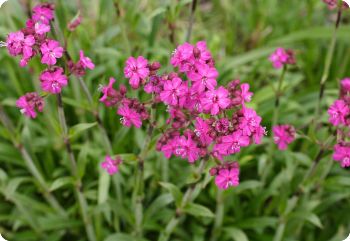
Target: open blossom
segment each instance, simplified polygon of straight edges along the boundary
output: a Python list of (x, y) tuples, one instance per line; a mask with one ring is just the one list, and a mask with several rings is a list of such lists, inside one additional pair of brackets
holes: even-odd
[(50, 25), (40, 22), (36, 22), (38, 23), (35, 23), (34, 27), (35, 31), (35, 33), (40, 35), (50, 32), (51, 28), (50, 29)]
[(41, 22), (47, 24), (49, 24), (51, 20), (55, 19), (54, 18), (53, 5), (51, 4), (39, 4), (33, 8), (33, 12), (32, 19), (36, 22)]
[(11, 56), (23, 55), (23, 59), (28, 59), (32, 57), (33, 55), (33, 45), (35, 44), (35, 40), (33, 35), (29, 35), (25, 36), (23, 32), (19, 31), (18, 32), (14, 32), (9, 34), (6, 41), (6, 45), (9, 52)]
[(329, 118), (329, 122), (330, 122), (335, 126), (342, 124), (345, 124), (345, 119), (348, 114), (349, 116), (350, 111), (348, 105), (342, 100), (336, 100), (330, 107), (328, 110)]
[(141, 117), (141, 115), (135, 111), (135, 110), (123, 105), (124, 106), (119, 107), (117, 114), (122, 115), (121, 122), (124, 126), (131, 127), (131, 125), (134, 125), (135, 127), (140, 128), (142, 124)]
[(203, 145), (209, 145), (213, 140), (209, 133), (210, 129), (209, 125), (206, 121), (199, 117), (197, 117), (196, 120), (195, 124), (195, 128), (194, 133), (195, 131), (196, 136), (198, 136)]
[(107, 171), (109, 173), (107, 174), (113, 175), (119, 171), (119, 166), (122, 162), (122, 161), (119, 156), (115, 159), (114, 160), (111, 156), (107, 155), (105, 158), (105, 161), (101, 163), (101, 167)]
[(132, 57), (129, 57), (126, 62), (126, 65), (124, 69), (124, 73), (126, 78), (129, 78), (129, 82), (132, 88), (137, 89), (140, 85), (143, 80), (148, 77), (149, 73), (148, 62), (143, 56), (140, 56), (136, 58)]
[(199, 149), (197, 146), (197, 145), (192, 139), (190, 135), (188, 135), (187, 138), (184, 136), (180, 137), (175, 145), (176, 145), (175, 153), (174, 154), (183, 158), (187, 158), (190, 163), (194, 163), (195, 161), (199, 159)]
[(220, 111), (224, 109), (230, 105), (230, 100), (228, 97), (228, 92), (224, 87), (220, 86), (217, 90), (211, 90), (207, 91), (205, 96), (202, 100), (203, 109), (209, 112), (213, 115), (217, 115)]
[(274, 141), (277, 145), (279, 150), (285, 150), (289, 144), (295, 140), (295, 129), (293, 126), (289, 125), (281, 125), (277, 126), (274, 126), (273, 129)]
[(275, 52), (270, 55), (269, 59), (272, 63), (274, 67), (274, 68), (278, 69), (283, 67), (284, 65), (289, 64), (295, 64), (295, 60), (293, 51), (291, 50), (286, 50), (282, 48), (277, 48)]
[(90, 58), (85, 56), (83, 50), (80, 50), (80, 58), (79, 62), (81, 66), (85, 69), (87, 68), (91, 70), (92, 70), (96, 67), (95, 66), (91, 59)]
[(341, 143), (334, 146), (334, 148), (333, 159), (339, 162), (343, 168), (348, 167), (350, 166), (350, 148), (349, 143)]
[(49, 39), (46, 42), (41, 45), (40, 49), (43, 56), (42, 55), (41, 63), (49, 65), (53, 65), (56, 64), (57, 60), (55, 59), (61, 58), (63, 55), (64, 50), (60, 45), (58, 41)]
[(197, 42), (193, 50), (193, 56), (195, 60), (201, 63), (206, 63), (211, 62), (212, 58), (210, 51), (207, 48), (206, 42), (204, 41), (200, 41), (198, 42)]
[(340, 83), (341, 87), (340, 94), (341, 98), (344, 98), (345, 96), (349, 97), (350, 91), (350, 78), (345, 78), (343, 79), (342, 79)]
[(54, 94), (57, 94), (61, 92), (62, 88), (66, 86), (68, 83), (68, 79), (66, 75), (64, 75), (64, 71), (62, 67), (58, 67), (53, 70), (45, 70), (40, 76), (41, 86), (44, 91)]
[(237, 131), (227, 136), (223, 136), (220, 143), (219, 143), (214, 146), (214, 150), (218, 152), (219, 154), (224, 156), (240, 152), (240, 148), (243, 147), (247, 146), (250, 144), (250, 140), (248, 136), (242, 135), (241, 131)]
[(260, 127), (260, 125), (262, 118), (259, 116), (257, 114), (255, 110), (248, 108), (243, 108), (242, 110), (243, 114), (243, 118), (241, 118), (241, 122), (240, 122), (239, 126), (242, 131), (242, 134), (245, 135), (249, 136), (256, 131), (256, 129)]
[(188, 74), (189, 78), (193, 81), (193, 85), (192, 88), (194, 91), (201, 92), (205, 91), (206, 89), (213, 90), (214, 90), (217, 84), (216, 78), (218, 77), (218, 73), (216, 69), (205, 64), (197, 64), (196, 67), (196, 71), (192, 71)]
[(127, 91), (125, 86), (123, 85), (121, 85), (119, 91), (113, 88), (113, 84), (117, 81), (113, 78), (110, 78), (109, 80), (109, 84), (106, 86), (102, 86), (101, 89), (100, 89), (103, 94), (103, 95), (99, 100), (99, 101), (104, 103), (107, 107), (110, 107), (115, 105), (119, 102), (124, 98)]
[(179, 67), (179, 71), (182, 72), (187, 72), (190, 70), (191, 70), (193, 62), (191, 61), (193, 57), (193, 49), (194, 49), (192, 45), (186, 42), (186, 43), (183, 44), (178, 46), (174, 52), (170, 62), (175, 67)]
[(241, 102), (242, 100), (241, 104), (244, 104), (246, 102), (250, 102), (253, 95), (253, 93), (251, 92), (249, 92), (250, 87), (249, 84), (245, 83), (243, 83), (243, 85), (242, 83), (240, 87), (241, 89), (241, 94), (240, 92)]
[(171, 80), (167, 80), (164, 84), (162, 92), (160, 94), (160, 99), (164, 102), (169, 105), (176, 106), (179, 104), (179, 98), (183, 97), (186, 93), (188, 89), (186, 85), (179, 77), (176, 77)]
[(215, 167), (210, 170), (211, 175), (215, 175), (215, 183), (219, 189), (225, 190), (232, 186), (238, 186), (239, 184), (239, 176), (240, 172), (239, 169), (239, 165), (236, 161), (231, 163), (227, 163), (221, 166)]
[(30, 118), (36, 118), (37, 115), (36, 110), (40, 112), (42, 112), (44, 107), (44, 102), (43, 98), (39, 96), (36, 92), (30, 92), (32, 93), (28, 93), (23, 96), (22, 96), (16, 101), (16, 105), (19, 109), (20, 108), (21, 113), (25, 115)]

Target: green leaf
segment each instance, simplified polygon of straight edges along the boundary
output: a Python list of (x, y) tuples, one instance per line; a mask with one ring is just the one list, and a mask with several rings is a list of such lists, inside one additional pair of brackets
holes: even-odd
[(231, 240), (240, 241), (249, 241), (248, 237), (246, 235), (241, 229), (233, 227), (229, 227), (231, 228), (224, 228), (225, 233), (233, 239)]
[(159, 184), (163, 187), (167, 189), (170, 192), (174, 199), (177, 206), (179, 206), (180, 205), (182, 200), (182, 196), (183, 196), (179, 188), (173, 184), (172, 183), (160, 182)]
[(57, 179), (52, 183), (50, 187), (50, 191), (54, 191), (66, 185), (73, 184), (74, 184), (74, 179), (71, 177), (62, 177), (58, 179)]
[(190, 214), (194, 216), (208, 217), (213, 218), (215, 216), (213, 212), (211, 210), (204, 206), (197, 204), (193, 203), (188, 203), (184, 209), (185, 212)]
[(103, 240), (106, 241), (132, 241), (130, 240), (137, 241), (147, 241), (147, 239), (139, 238), (135, 238), (137, 237), (128, 234), (120, 233), (115, 233), (117, 234), (113, 234), (109, 236), (105, 239)]
[(319, 218), (316, 214), (306, 211), (300, 211), (292, 213), (290, 217), (293, 218), (299, 219), (300, 220), (304, 220), (309, 222), (320, 228), (323, 228), (322, 224)]
[(75, 137), (79, 134), (85, 131), (86, 130), (91, 128), (97, 125), (97, 122), (93, 122), (95, 123), (84, 123), (78, 124), (70, 128), (69, 133), (69, 137), (71, 138)]

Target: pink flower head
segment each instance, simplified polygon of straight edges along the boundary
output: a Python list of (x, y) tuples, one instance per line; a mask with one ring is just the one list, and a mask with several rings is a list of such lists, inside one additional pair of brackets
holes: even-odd
[(243, 114), (243, 118), (241, 118), (239, 126), (242, 131), (243, 135), (251, 136), (252, 133), (255, 132), (256, 129), (260, 127), (260, 125), (262, 118), (259, 116), (257, 114), (255, 110), (248, 108), (243, 108), (242, 110)]
[(119, 156), (115, 159), (112, 159), (112, 157), (108, 155), (105, 157), (105, 161), (101, 163), (101, 167), (107, 171), (109, 173), (107, 174), (113, 175), (119, 171), (119, 166), (122, 162), (122, 161)]
[(58, 68), (54, 68), (54, 70), (45, 70), (40, 76), (41, 86), (43, 90), (50, 93), (55, 94), (61, 93), (62, 88), (66, 86), (68, 83), (68, 79), (66, 75), (64, 75), (64, 69), (60, 67), (56, 67)]
[(49, 65), (53, 65), (56, 64), (57, 60), (55, 59), (61, 58), (63, 54), (64, 50), (60, 45), (59, 42), (54, 40), (49, 39), (44, 43), (42, 44), (40, 48), (42, 55), (41, 63)]
[(278, 147), (278, 149), (283, 150), (284, 150), (287, 148), (288, 144), (292, 143), (295, 139), (295, 129), (293, 126), (289, 125), (281, 125), (277, 126), (274, 126), (272, 131), (273, 131), (275, 145), (276, 143)]
[(50, 22), (50, 21), (54, 19), (53, 5), (51, 4), (39, 4), (33, 8), (33, 12), (32, 19), (36, 22), (41, 22), (48, 25)]
[(214, 150), (218, 152), (220, 154), (225, 156), (239, 152), (241, 147), (244, 147), (249, 145), (250, 144), (250, 140), (248, 136), (242, 135), (241, 131), (238, 131), (234, 132), (230, 135), (222, 137), (221, 142), (217, 144), (214, 146)]
[(83, 50), (80, 50), (80, 58), (79, 62), (82, 67), (82, 68), (86, 69), (87, 68), (91, 70), (93, 70), (95, 67), (94, 63), (92, 61), (89, 57), (84, 56), (84, 54)]
[(51, 28), (50, 29), (50, 25), (40, 22), (36, 22), (34, 26), (35, 33), (40, 35), (50, 32)]
[(144, 56), (140, 56), (135, 59), (134, 57), (129, 57), (126, 62), (126, 65), (124, 69), (124, 73), (126, 78), (129, 78), (129, 82), (132, 88), (136, 89), (139, 88), (141, 82), (145, 80), (149, 75), (150, 72), (148, 66), (148, 60), (143, 57)]
[(33, 35), (29, 35), (25, 36), (22, 31), (17, 31), (19, 32), (14, 32), (9, 34), (6, 41), (6, 45), (10, 55), (15, 56), (22, 54), (23, 55), (23, 59), (28, 59), (32, 57), (33, 55), (33, 45), (35, 44), (35, 40)]
[(169, 105), (176, 106), (179, 104), (179, 98), (183, 97), (186, 93), (188, 89), (188, 88), (184, 82), (178, 77), (175, 77), (171, 80), (167, 80), (164, 84), (162, 92), (160, 94), (160, 99), (164, 102)]
[(204, 41), (200, 41), (198, 42), (197, 42), (193, 50), (194, 59), (198, 62), (208, 64), (206, 63), (211, 62), (212, 58), (210, 51), (207, 48), (206, 42)]
[(201, 143), (207, 146), (213, 141), (213, 139), (209, 134), (210, 128), (207, 122), (199, 117), (197, 117), (196, 120), (195, 125), (195, 129), (194, 131), (196, 135), (200, 139)]
[(100, 89), (103, 94), (103, 95), (99, 100), (99, 101), (104, 103), (107, 107), (110, 107), (115, 105), (119, 102), (124, 98), (127, 91), (125, 86), (123, 85), (120, 86), (120, 90), (118, 92), (117, 90), (113, 88), (113, 84), (117, 81), (113, 78), (110, 78), (109, 80), (109, 84), (106, 86), (102, 86), (101, 89)]
[(184, 136), (180, 137), (175, 145), (176, 145), (175, 153), (174, 154), (183, 158), (187, 158), (190, 163), (194, 163), (197, 159), (198, 160), (200, 152), (199, 148), (197, 146), (196, 142), (193, 141), (190, 135), (188, 135), (187, 138)]
[(216, 170), (214, 171), (216, 172), (215, 183), (219, 189), (225, 190), (229, 188), (231, 186), (238, 186), (239, 184), (239, 175), (240, 171), (239, 170), (239, 166), (237, 162), (233, 162), (229, 167), (220, 167)]
[(240, 87), (241, 89), (241, 93), (240, 95), (242, 103), (243, 105), (246, 102), (250, 102), (253, 95), (253, 93), (251, 92), (249, 92), (250, 87), (249, 84), (245, 83), (243, 83), (243, 85), (242, 83)]
[(124, 126), (131, 127), (131, 125), (133, 125), (138, 128), (140, 128), (142, 124), (141, 117), (141, 115), (135, 111), (135, 110), (128, 107), (128, 106), (123, 105), (118, 109), (117, 114), (122, 115), (121, 122)]
[(206, 89), (213, 90), (214, 90), (217, 84), (216, 78), (218, 77), (218, 73), (216, 69), (205, 64), (197, 64), (196, 67), (196, 71), (192, 71), (188, 73), (189, 78), (193, 81), (192, 91), (193, 90), (197, 92), (202, 92), (206, 90)]
[(21, 113), (25, 115), (30, 118), (36, 118), (37, 115), (36, 110), (40, 112), (42, 112), (44, 107), (44, 102), (43, 98), (39, 96), (36, 92), (30, 92), (32, 93), (28, 93), (23, 96), (22, 96), (16, 101), (16, 105), (19, 109), (20, 108)]
[[(328, 5), (328, 7), (330, 10), (334, 9), (338, 7), (338, 2), (340, 1), (336, 0), (323, 0), (324, 3)], [(343, 0), (342, 8), (345, 9), (349, 8), (348, 4), (344, 1)]]
[(348, 167), (350, 166), (350, 150), (349, 143), (341, 143), (334, 146), (334, 150), (333, 159), (339, 162), (343, 168)]
[(79, 14), (75, 17), (69, 22), (67, 26), (68, 30), (72, 32), (73, 31), (81, 24), (82, 18), (80, 14)]
[(342, 79), (340, 84), (341, 86), (341, 97), (343, 97), (350, 94), (350, 78), (346, 78)]
[(273, 66), (277, 69), (282, 68), (287, 61), (288, 59), (288, 55), (284, 48), (277, 48), (275, 52), (270, 55), (269, 59), (273, 64)]
[(347, 114), (348, 116), (350, 111), (348, 105), (342, 100), (336, 100), (330, 107), (328, 110), (329, 118), (329, 122), (333, 124), (335, 126), (342, 124), (344, 124), (347, 122), (345, 121)]
[(150, 94), (151, 93), (159, 94), (162, 91), (163, 87), (162, 81), (161, 77), (157, 76), (150, 76), (149, 81), (145, 84), (144, 89), (145, 92)]
[(178, 46), (175, 50), (171, 58), (171, 64), (175, 67), (179, 67), (180, 72), (188, 72), (191, 68), (192, 64), (191, 61), (193, 58), (193, 51), (194, 47), (190, 44), (186, 42), (186, 43), (183, 44)]
[(230, 100), (228, 97), (228, 92), (224, 87), (220, 86), (217, 90), (211, 90), (207, 91), (205, 96), (202, 100), (203, 109), (211, 113), (211, 115), (217, 115), (220, 111), (221, 110), (226, 109), (230, 104)]

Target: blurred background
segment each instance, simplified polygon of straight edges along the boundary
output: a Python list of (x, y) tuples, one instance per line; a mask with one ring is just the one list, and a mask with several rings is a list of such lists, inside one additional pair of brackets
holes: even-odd
[[(332, 241), (343, 240), (350, 231), (350, 179), (348, 171), (332, 161), (331, 150), (326, 150), (315, 170), (307, 180), (303, 180), (319, 151), (319, 145), (307, 135), (307, 126), (313, 118), (326, 56), (333, 32), (336, 13), (320, 0), (288, 1), (272, 0), (197, 0), (195, 9), (191, 0), (58, 0), (49, 2), (55, 3), (56, 13), (55, 22), (67, 40), (67, 50), (76, 61), (82, 48), (97, 66), (83, 78), (93, 97), (113, 145), (113, 154), (120, 154), (125, 159), (120, 172), (111, 178), (103, 178), (100, 163), (106, 154), (90, 105), (75, 78), (71, 76), (69, 86), (63, 90), (63, 100), (69, 126), (73, 127), (70, 133), (73, 151), (77, 157), (79, 176), (82, 180), (81, 191), (87, 201), (87, 208), (97, 240), (117, 241), (132, 240), (155, 240), (176, 211), (173, 196), (158, 183), (171, 182), (184, 192), (195, 167), (180, 159), (166, 160), (161, 153), (150, 152), (145, 162), (145, 184), (143, 238), (134, 237), (134, 211), (130, 203), (134, 186), (135, 156), (139, 153), (145, 138), (145, 130), (128, 129), (121, 126), (115, 111), (98, 104), (99, 86), (107, 84), (109, 77), (115, 77), (118, 84), (128, 84), (123, 75), (124, 62), (130, 56), (142, 55), (153, 61), (160, 61), (165, 72), (171, 70), (169, 62), (171, 54), (178, 44), (204, 40), (213, 54), (219, 74), (218, 84), (224, 84), (234, 79), (249, 83), (254, 93), (251, 105), (262, 116), (264, 125), (270, 130), (274, 101), (274, 90), (281, 71), (273, 69), (268, 57), (277, 47), (292, 48), (296, 51), (297, 65), (287, 70), (279, 122), (295, 125), (298, 130), (298, 138), (286, 152), (275, 151), (273, 158), (274, 167), (266, 182), (262, 182), (260, 177), (267, 158), (268, 136), (261, 145), (247, 148), (234, 158), (241, 164), (240, 186), (220, 193), (211, 180), (198, 195), (196, 202), (208, 208), (215, 215), (188, 215), (180, 220), (170, 239), (176, 241), (228, 240), (243, 241), (249, 240)], [(33, 121), (22, 116), (15, 106), (15, 100), (25, 93), (41, 89), (38, 77), (43, 67), (37, 58), (25, 68), (20, 68), (17, 59), (10, 56), (5, 48), (0, 48), (0, 104), (14, 126), (14, 134), (0, 123), (0, 233), (9, 240), (88, 240), (74, 192), (75, 179), (70, 176), (68, 159), (59, 129), (54, 96), (47, 98), (45, 112)], [(327, 122), (327, 108), (337, 97), (339, 80), (350, 75), (350, 29), (348, 25), (350, 14), (348, 10), (343, 13), (329, 79), (326, 86), (321, 122)], [(0, 41), (6, 41), (7, 34), (23, 28), (31, 8), (40, 1), (10, 0), (0, 8)], [(72, 32), (67, 31), (67, 25), (79, 12), (83, 22)], [(48, 192), (64, 209), (58, 212), (47, 203)], [(325, 140), (330, 133), (327, 127), (316, 133), (318, 140)], [(33, 168), (29, 166), (22, 148), (27, 150), (38, 173), (33, 174)], [(86, 123), (89, 127), (80, 132), (78, 123)], [(219, 211), (223, 213), (222, 222), (215, 220)]]

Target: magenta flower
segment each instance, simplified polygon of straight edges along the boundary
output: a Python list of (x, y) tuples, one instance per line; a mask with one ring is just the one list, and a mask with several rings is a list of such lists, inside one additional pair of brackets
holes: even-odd
[(91, 70), (93, 70), (95, 67), (94, 63), (92, 61), (89, 57), (84, 56), (84, 54), (83, 50), (80, 50), (80, 58), (79, 62), (81, 66), (85, 69), (87, 68)]
[(109, 80), (109, 84), (106, 86), (102, 86), (101, 89), (100, 89), (103, 94), (103, 95), (99, 100), (99, 101), (104, 103), (107, 107), (110, 107), (115, 105), (124, 98), (124, 96), (126, 93), (126, 88), (123, 86), (121, 86), (121, 90), (119, 92), (113, 88), (113, 84), (117, 81), (113, 78), (110, 78)]
[(193, 141), (190, 135), (188, 135), (188, 137), (183, 136), (180, 138), (178, 140), (177, 146), (174, 154), (183, 158), (187, 158), (190, 163), (194, 163), (199, 157), (199, 149), (197, 146), (196, 142)]
[(273, 132), (275, 145), (276, 143), (278, 147), (278, 149), (283, 150), (287, 149), (288, 144), (292, 143), (295, 139), (295, 129), (293, 126), (289, 125), (281, 125), (277, 126), (274, 126), (272, 130)]
[(210, 145), (210, 144), (213, 140), (213, 139), (209, 134), (210, 128), (207, 122), (201, 118), (197, 116), (195, 124), (195, 128), (194, 133), (195, 131), (196, 136), (198, 136), (202, 144), (206, 145), (206, 146)]
[(50, 32), (51, 28), (50, 29), (50, 25), (40, 22), (36, 22), (34, 26), (35, 33), (40, 35)]
[(133, 125), (138, 128), (140, 128), (142, 124), (141, 117), (139, 113), (137, 113), (134, 109), (130, 109), (128, 106), (124, 106), (124, 105), (118, 108), (117, 114), (121, 115), (123, 117), (119, 120), (121, 120), (121, 122), (124, 126), (131, 127), (131, 125)]
[(227, 136), (223, 136), (220, 143), (215, 145), (214, 148), (220, 154), (225, 156), (239, 152), (241, 147), (244, 147), (249, 145), (250, 144), (250, 140), (248, 136), (242, 135), (241, 131), (237, 131), (232, 133), (232, 134)]
[(101, 163), (101, 167), (107, 171), (109, 173), (107, 174), (113, 175), (119, 171), (119, 166), (122, 162), (122, 161), (119, 156), (115, 159), (112, 159), (111, 156), (107, 155), (105, 158), (105, 161)]
[(239, 126), (242, 131), (242, 134), (245, 135), (250, 136), (256, 129), (260, 127), (260, 125), (262, 118), (259, 116), (257, 114), (255, 110), (248, 108), (243, 108), (242, 110), (243, 114), (243, 118), (242, 118), (240, 123)]
[(269, 59), (273, 64), (274, 68), (278, 69), (283, 67), (286, 62), (287, 64), (288, 59), (288, 55), (284, 48), (277, 48), (275, 52), (270, 55)]
[(56, 64), (57, 60), (55, 59), (61, 58), (63, 54), (64, 50), (60, 45), (58, 41), (48, 39), (46, 42), (41, 45), (40, 49), (43, 56), (42, 55), (41, 63), (49, 65), (53, 65)]
[(344, 78), (343, 80), (342, 78), (340, 85), (341, 83), (341, 92), (340, 90), (341, 94), (340, 92), (341, 97), (344, 97), (349, 95), (350, 93), (350, 78)]
[(36, 118), (37, 115), (36, 110), (40, 112), (42, 112), (44, 107), (44, 102), (43, 98), (39, 96), (36, 92), (30, 92), (32, 93), (27, 93), (23, 96), (22, 96), (16, 101), (16, 105), (19, 109), (20, 108), (21, 113), (25, 115), (30, 118)]
[(195, 46), (193, 51), (194, 59), (201, 63), (205, 63), (206, 64), (211, 61), (212, 57), (210, 52), (208, 51), (207, 46), (205, 41), (198, 41)]
[(48, 4), (42, 4), (38, 5), (33, 8), (33, 12), (32, 19), (36, 22), (41, 22), (48, 25), (50, 22), (50, 21), (54, 19), (54, 14), (52, 5)]
[(179, 104), (179, 98), (184, 96), (186, 93), (188, 88), (187, 87), (182, 81), (179, 77), (175, 77), (171, 80), (168, 80), (164, 83), (163, 90), (160, 94), (160, 99), (164, 102), (169, 105), (176, 106)]
[(182, 72), (187, 72), (190, 70), (191, 70), (193, 63), (191, 63), (191, 62), (193, 58), (193, 49), (194, 49), (192, 45), (186, 42), (186, 43), (183, 44), (178, 46), (175, 50), (172, 57), (171, 58), (171, 64), (175, 67), (179, 67), (179, 71)]
[(237, 162), (235, 162), (230, 164), (226, 167), (227, 166), (219, 167), (218, 170), (213, 171), (216, 173), (215, 182), (215, 183), (219, 189), (223, 189), (224, 190), (228, 189), (231, 186), (238, 186), (239, 184), (239, 175), (240, 171), (239, 170), (239, 166)]
[(242, 83), (240, 87), (241, 89), (241, 97), (240, 95), (241, 99), (243, 105), (246, 102), (250, 102), (253, 95), (253, 93), (251, 92), (249, 92), (250, 87), (249, 84), (245, 83), (243, 85)]
[(348, 145), (348, 143), (342, 143), (334, 146), (334, 150), (333, 159), (339, 162), (343, 168), (348, 167), (350, 166), (350, 148)]
[(22, 31), (17, 31), (19, 32), (14, 32), (9, 34), (6, 41), (6, 45), (10, 55), (15, 56), (22, 54), (24, 58), (28, 58), (32, 57), (33, 54), (32, 47), (35, 43), (35, 41), (34, 36), (30, 35), (25, 36)]
[(342, 100), (336, 100), (330, 107), (328, 110), (329, 118), (329, 122), (333, 124), (335, 126), (346, 123), (346, 116), (349, 115), (350, 110), (349, 109), (348, 105)]
[(55, 94), (61, 93), (62, 88), (66, 86), (68, 83), (68, 79), (66, 75), (64, 75), (64, 71), (62, 67), (58, 67), (51, 71), (49, 70), (44, 71), (40, 76), (41, 86), (43, 90), (50, 93)]
[(205, 96), (202, 100), (203, 109), (211, 113), (211, 115), (217, 115), (220, 111), (224, 109), (230, 105), (230, 100), (228, 97), (228, 92), (224, 87), (220, 86), (217, 90), (211, 90), (207, 91)]
[(139, 88), (141, 82), (146, 78), (147, 78), (150, 72), (148, 66), (148, 60), (143, 57), (144, 56), (140, 56), (136, 59), (133, 57), (129, 57), (126, 62), (126, 65), (124, 69), (124, 74), (126, 78), (129, 78), (129, 82), (132, 88), (136, 89)]
[(192, 90), (193, 90), (197, 92), (202, 92), (206, 90), (206, 89), (213, 90), (214, 90), (217, 84), (216, 78), (218, 77), (218, 73), (216, 69), (205, 64), (197, 64), (196, 67), (196, 71), (193, 71), (189, 72), (188, 77), (193, 81)]

